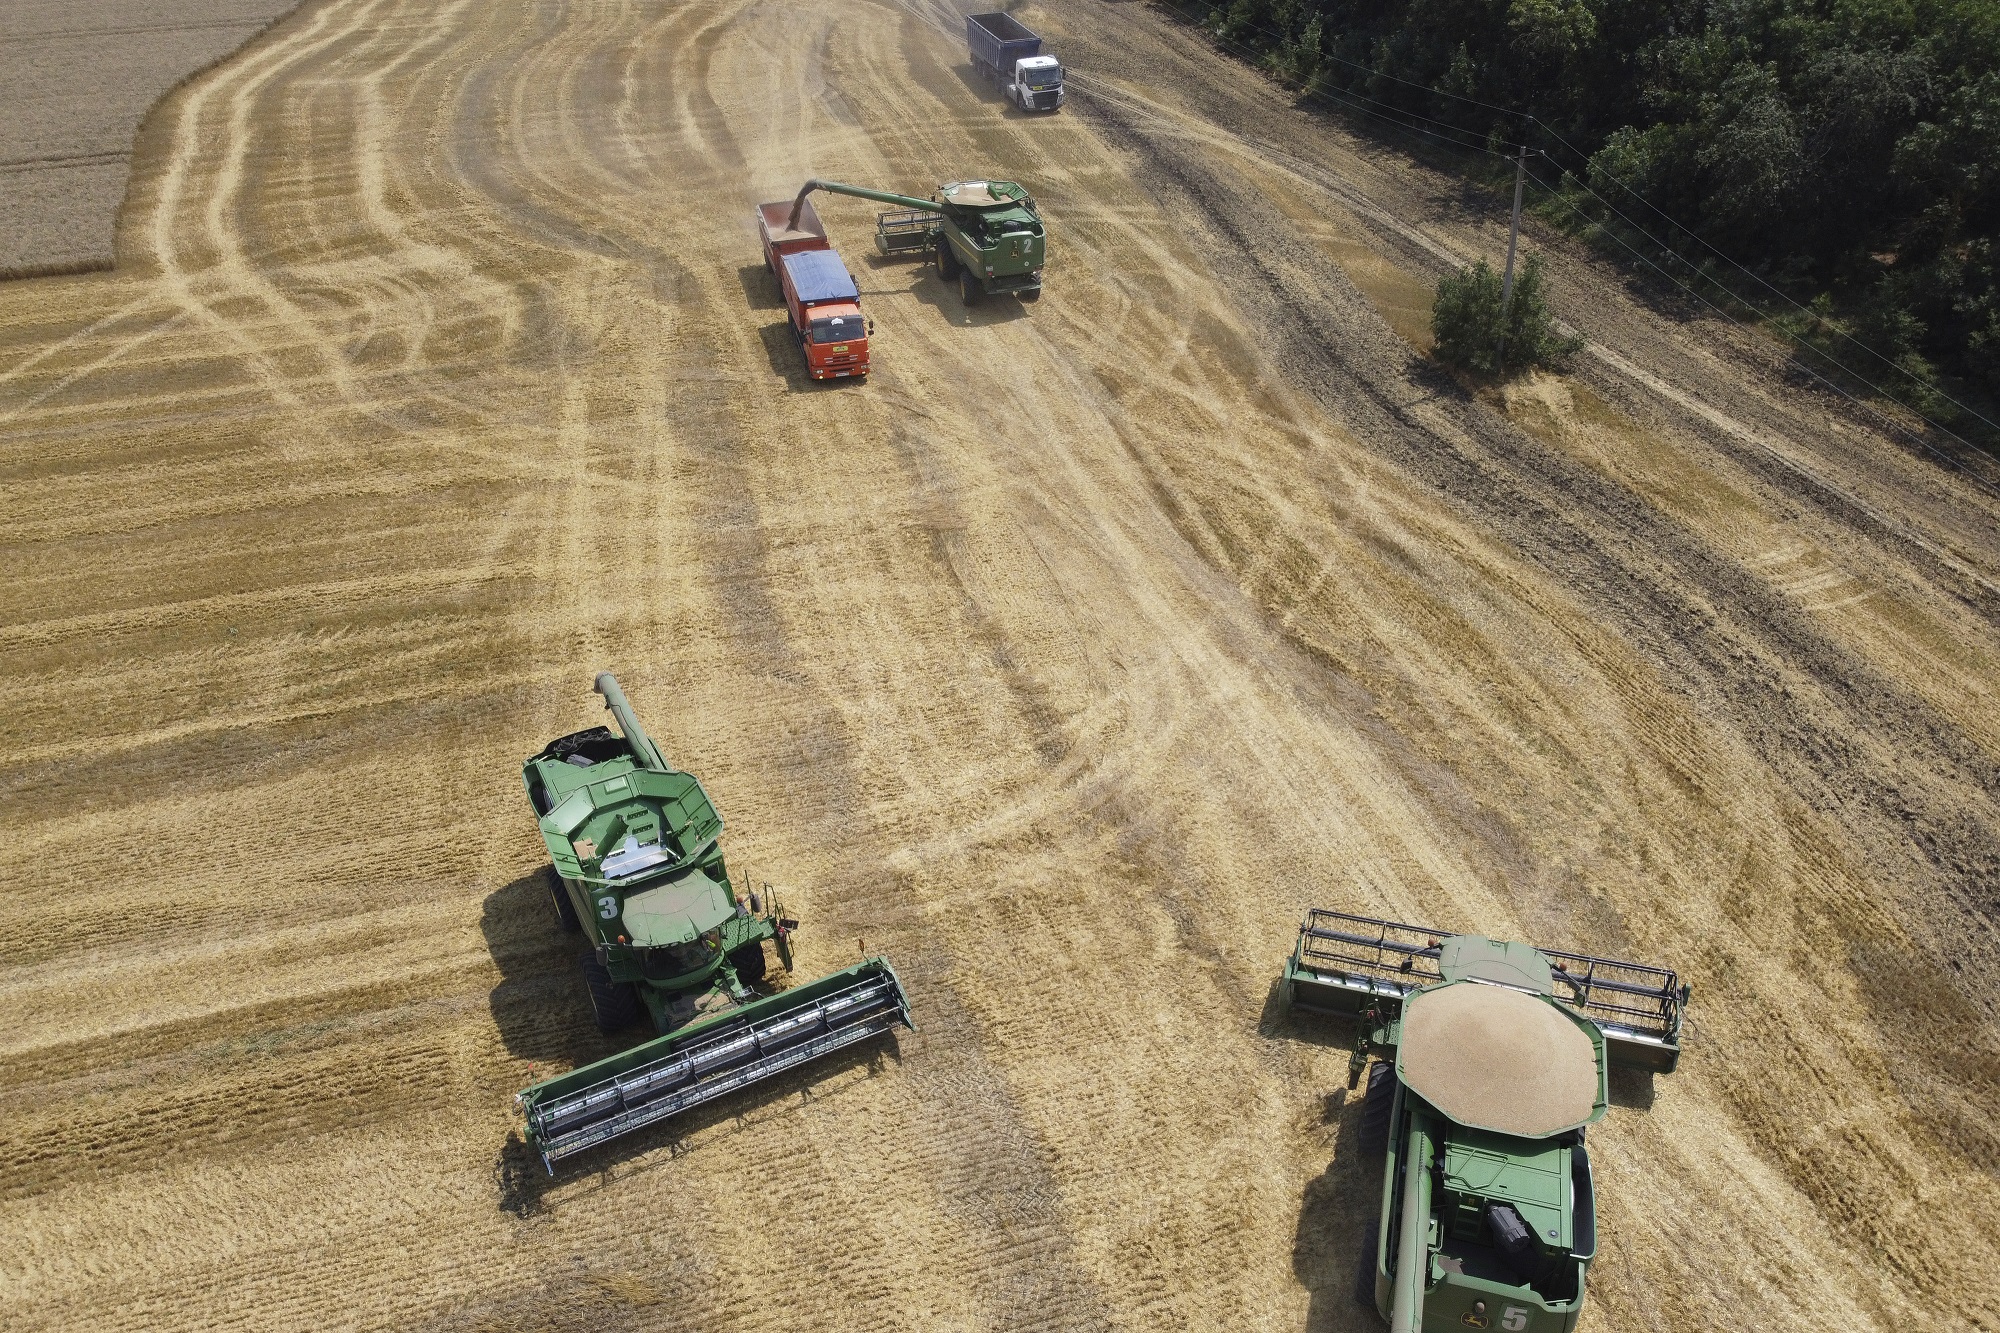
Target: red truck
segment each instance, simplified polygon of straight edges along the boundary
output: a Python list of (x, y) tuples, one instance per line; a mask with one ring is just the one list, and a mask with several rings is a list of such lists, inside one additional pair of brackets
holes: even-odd
[(796, 220), (792, 220), (793, 199), (758, 205), (758, 229), (767, 267), (776, 275), (784, 295), (791, 327), (798, 339), (812, 378), (866, 377), (870, 367), (868, 336), (871, 327), (861, 314), (857, 285), (832, 247), (809, 199), (799, 201)]

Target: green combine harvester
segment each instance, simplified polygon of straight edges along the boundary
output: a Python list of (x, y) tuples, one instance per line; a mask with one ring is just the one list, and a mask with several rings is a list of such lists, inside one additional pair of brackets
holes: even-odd
[(1595, 1200), (1584, 1130), (1606, 1112), (1610, 1065), (1668, 1073), (1676, 1067), (1688, 989), (1668, 970), (1316, 909), (1308, 914), (1283, 975), (1284, 996), (1296, 1008), (1347, 1017), (1359, 1023), (1348, 1087), (1368, 1078), (1358, 1135), (1363, 1152), (1387, 1152), (1374, 1244), (1362, 1254), (1355, 1296), (1389, 1321), (1392, 1333), (1446, 1333), (1471, 1328), (1523, 1333), (1569, 1333), (1580, 1319), (1586, 1271), (1597, 1250)]
[(929, 200), (814, 178), (805, 183), (794, 202), (791, 225), (795, 227), (801, 206), (812, 191), (820, 190), (898, 206), (898, 210), (878, 214), (877, 247), (885, 255), (934, 255), (939, 276), (946, 282), (958, 284), (962, 300), (969, 305), (991, 294), (1012, 294), (1027, 302), (1040, 299), (1046, 255), (1046, 230), (1032, 198), (1018, 183), (998, 181), (945, 182)]
[(799, 924), (753, 892), (739, 896), (729, 879), (719, 841), (723, 823), (697, 778), (670, 766), (635, 717), (612, 674), (594, 682), (623, 735), (601, 726), (554, 740), (524, 763), (522, 777), (553, 864), (552, 893), (559, 926), (590, 940), (579, 961), (600, 1031), (617, 1034), (646, 1015), (659, 1037), (615, 1055), (531, 1086), (516, 1097), (527, 1121), (527, 1138), (552, 1174), (558, 1161), (900, 1025), (912, 1027), (905, 990), (886, 960), (878, 957), (803, 985), (763, 996), (750, 989), (767, 974), (766, 941), (773, 945), (787, 973), (792, 969), (789, 935)]

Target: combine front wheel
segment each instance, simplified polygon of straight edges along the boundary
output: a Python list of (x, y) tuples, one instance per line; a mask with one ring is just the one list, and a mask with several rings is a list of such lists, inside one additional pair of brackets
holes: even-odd
[(762, 980), (767, 973), (767, 960), (760, 940), (743, 946), (729, 954), (728, 961), (735, 971), (740, 981), (746, 984), (753, 984)]
[(575, 908), (560, 875), (552, 865), (546, 870), (552, 899), (560, 929), (566, 933), (577, 933), (580, 929), (580, 923)]
[(580, 963), (589, 993), (596, 1024), (601, 1032), (612, 1035), (634, 1024), (639, 1016), (639, 1002), (631, 986), (614, 982), (593, 951), (587, 951), (580, 956)]
[(1358, 1132), (1358, 1146), (1362, 1152), (1373, 1155), (1385, 1152), (1388, 1142), (1395, 1087), (1394, 1065), (1384, 1061), (1377, 1061), (1369, 1067), (1366, 1092)]
[(959, 279), (961, 267), (948, 241), (941, 234), (937, 243), (936, 264), (938, 275), (944, 282), (949, 283)]

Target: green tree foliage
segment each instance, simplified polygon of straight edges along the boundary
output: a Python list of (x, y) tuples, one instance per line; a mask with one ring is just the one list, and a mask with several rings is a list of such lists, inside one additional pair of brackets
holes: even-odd
[(1563, 336), (1556, 330), (1545, 300), (1542, 257), (1531, 253), (1517, 274), (1511, 301), (1503, 301), (1503, 277), (1483, 260), (1440, 281), (1433, 309), (1434, 354), (1441, 361), (1478, 378), (1492, 379), (1536, 366), (1561, 366), (1583, 345), (1580, 338)]
[[(1517, 118), (1425, 91), (1430, 87), (1533, 115), (1589, 157), (1587, 164), (1560, 149), (1562, 164), (1685, 256), (1701, 256), (1700, 245), (1625, 194), (1622, 182), (1699, 237), (1803, 302), (1826, 297), (1816, 311), (1817, 338), (1843, 361), (1886, 383), (1895, 377), (1842, 339), (1850, 335), (1925, 382), (1943, 377), (2000, 398), (2000, 0), (1226, 0), (1185, 0), (1230, 42), (1270, 52), (1272, 69), (1303, 86), (1359, 95), (1502, 141), (1534, 136)], [(1598, 221), (1641, 249), (1647, 241), (1599, 209)]]

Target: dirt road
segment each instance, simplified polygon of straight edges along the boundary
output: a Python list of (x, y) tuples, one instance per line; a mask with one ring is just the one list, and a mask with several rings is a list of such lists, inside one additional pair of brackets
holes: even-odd
[[(317, 0), (161, 108), (140, 141), (116, 274), (0, 286), (4, 787), (15, 847), (0, 881), (1, 1278), (18, 1328), (1373, 1328), (1346, 1293), (1374, 1186), (1353, 1150), (1342, 1033), (1284, 1020), (1270, 989), (1303, 907), (1315, 903), (1669, 963), (1695, 986), (1689, 1058), (1654, 1087), (1626, 1081), (1592, 1142), (1606, 1242), (1594, 1271), (1589, 1330), (1999, 1327), (1985, 1255), (2000, 1224), (1994, 884), (2000, 872), (2000, 502), (1767, 372), (1768, 353), (1667, 321), (1581, 258), (1557, 258), (1554, 299), (1602, 354), (1489, 402), (1468, 396), (1413, 352), (1434, 273), (1505, 239), (1450, 183), (1311, 120), (1147, 5), (1079, 0), (1024, 10), (1080, 74), (1069, 110), (1028, 120), (975, 83), (944, 3)], [(805, 976), (884, 949), (915, 994), (919, 1034), (703, 1113), (549, 1185), (511, 1141), (510, 1094), (533, 1076), (599, 1053), (568, 943), (549, 924), (517, 763), (547, 737), (601, 720), (588, 681), (613, 668), (672, 758), (700, 773), (723, 811), (735, 865), (793, 889)], [(849, 199), (820, 205), (879, 325), (872, 384), (809, 385), (754, 247), (750, 209), (814, 174), (910, 189), (976, 173), (1028, 181), (1051, 221), (1048, 297), (965, 310), (928, 270), (866, 258), (871, 210)]]

